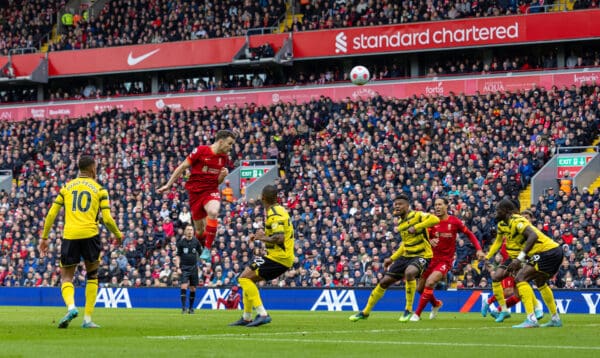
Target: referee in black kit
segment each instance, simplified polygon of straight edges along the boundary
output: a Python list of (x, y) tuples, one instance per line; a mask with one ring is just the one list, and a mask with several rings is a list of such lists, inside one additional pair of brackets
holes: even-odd
[[(198, 259), (198, 255), (202, 250), (202, 246), (198, 240), (194, 237), (194, 227), (189, 223), (184, 230), (184, 237), (178, 240), (176, 245), (177, 251), (177, 266), (181, 271), (180, 289), (181, 295), (182, 314), (188, 313), (193, 314), (194, 312), (194, 307), (196, 288), (199, 283), (199, 278), (197, 265)], [(189, 309), (186, 311), (186, 300), (188, 285), (190, 290), (189, 303)]]

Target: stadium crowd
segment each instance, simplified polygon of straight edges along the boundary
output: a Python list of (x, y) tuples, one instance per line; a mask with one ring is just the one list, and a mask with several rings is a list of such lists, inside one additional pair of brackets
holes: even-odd
[[(398, 246), (390, 204), (399, 192), (408, 193), (415, 209), (431, 210), (434, 197), (449, 197), (452, 213), (465, 221), (486, 248), (495, 237), (493, 214), (496, 201), (507, 195), (515, 199), (533, 173), (547, 161), (559, 146), (590, 145), (600, 129), (600, 88), (586, 85), (578, 88), (541, 89), (476, 96), (416, 97), (401, 99), (375, 97), (363, 100), (334, 102), (325, 97), (302, 105), (286, 103), (263, 108), (250, 104), (219, 109), (127, 113), (116, 110), (79, 119), (33, 120), (19, 123), (0, 121), (0, 169), (11, 169), (15, 178), (12, 192), (0, 194), (0, 286), (56, 286), (60, 277), (57, 257), (61, 244), (61, 222), (51, 232), (50, 255), (40, 259), (35, 248), (47, 212), (60, 187), (76, 174), (76, 158), (83, 153), (93, 153), (99, 160), (98, 179), (110, 192), (115, 220), (126, 236), (121, 246), (104, 229), (101, 233), (103, 247), (99, 277), (101, 284), (126, 287), (179, 285), (178, 276), (173, 260), (176, 240), (181, 237), (183, 225), (191, 220), (182, 184), (161, 196), (154, 191), (194, 146), (210, 142), (216, 129), (231, 128), (240, 135), (231, 155), (237, 167), (243, 160), (277, 158), (280, 168), (279, 185), (287, 195), (279, 199), (290, 209), (296, 230), (296, 262), (292, 270), (270, 285), (319, 287), (336, 286), (374, 286), (383, 273), (382, 263)], [(582, 286), (590, 279), (594, 288), (599, 286), (600, 250), (599, 191), (578, 193), (575, 189), (570, 195), (547, 193), (534, 208), (538, 226), (562, 243), (568, 258), (553, 285), (560, 287)], [(258, 248), (246, 238), (262, 221), (262, 206), (250, 199), (224, 205), (210, 262), (202, 264), (201, 284), (208, 286), (231, 285)], [(489, 266), (472, 261), (473, 249), (461, 239), (457, 244), (457, 256), (452, 279), (460, 287), (489, 286)], [(75, 280), (76, 286), (84, 284), (85, 272), (80, 267)]]
[(292, 31), (301, 31), (359, 26), (371, 26), (429, 21), (452, 20), (464, 18), (512, 15), (553, 11), (561, 11), (597, 7), (596, 3), (592, 1), (559, 0), (549, 2), (535, 0), (479, 1), (453, 0), (447, 1), (433, 0), (429, 1), (397, 2), (390, 2), (383, 0), (332, 0), (318, 0), (316, 1), (300, 1), (301, 7), (302, 20), (295, 21), (292, 26)]
[[(106, 1), (105, 7), (97, 14), (87, 12), (83, 14), (75, 13), (77, 20), (61, 24), (65, 29), (64, 34), (48, 43), (48, 51), (55, 51), (214, 38), (246, 35), (248, 29), (275, 27), (286, 15), (287, 9), (285, 0), (229, 0), (216, 2), (158, 1), (139, 0), (129, 1)], [(543, 8), (549, 3), (537, 0), (485, 1), (470, 1), (460, 0), (442, 1), (390, 2), (383, 0), (321, 0), (309, 1), (294, 1), (295, 13), (299, 14), (285, 31), (305, 31), (345, 27), (367, 26), (476, 17), (509, 15), (548, 11), (558, 11), (598, 7), (595, 1), (558, 0), (553, 2), (553, 7)], [(6, 56), (11, 49), (30, 47), (39, 48), (50, 33), (58, 18), (57, 14), (66, 11), (64, 0), (45, 2), (39, 0), (25, 1), (0, 1), (0, 19), (4, 19), (0, 36), (0, 52)]]
[(49, 51), (69, 50), (179, 41), (240, 36), (245, 36), (248, 29), (255, 28), (266, 28), (275, 26), (284, 18), (286, 11), (285, 0), (231, 0), (211, 2), (165, 1), (167, 0), (149, 1), (141, 0), (131, 1), (107, 1), (104, 8), (97, 16), (90, 16), (89, 20), (81, 19), (78, 23), (68, 27), (67, 32), (59, 41), (50, 43)]
[(41, 44), (46, 41), (46, 37), (50, 32), (56, 21), (57, 13), (65, 4), (65, 0), (52, 0), (48, 1), (36, 0), (30, 0), (26, 1), (0, 1), (0, 55), (5, 56), (9, 55), (9, 51), (13, 49), (24, 48), (39, 48)]

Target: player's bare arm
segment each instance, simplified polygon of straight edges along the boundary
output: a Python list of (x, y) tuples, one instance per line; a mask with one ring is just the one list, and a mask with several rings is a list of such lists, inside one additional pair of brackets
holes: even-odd
[(38, 248), (38, 249), (40, 257), (45, 257), (48, 250), (48, 239), (42, 239), (39, 241)]
[(282, 244), (284, 242), (285, 238), (284, 234), (282, 233), (278, 233), (267, 237), (263, 230), (258, 230), (253, 236), (249, 236), (251, 240), (256, 240), (268, 243), (278, 244)]
[(220, 184), (224, 181), (226, 177), (229, 173), (229, 171), (226, 167), (222, 168), (219, 174), (218, 180), (218, 184)]
[(393, 260), (390, 258), (385, 258), (384, 260), (383, 267), (386, 271), (391, 264), (392, 264)]
[(158, 194), (160, 194), (166, 191), (173, 185), (176, 180), (178, 180), (185, 171), (187, 169), (191, 166), (187, 159), (187, 157), (175, 170), (172, 174), (167, 183), (156, 190)]
[(38, 250), (41, 257), (45, 257), (48, 250), (48, 236), (56, 218), (58, 214), (62, 207), (63, 206), (54, 202), (51, 207), (44, 224), (44, 227), (40, 241), (38, 245)]

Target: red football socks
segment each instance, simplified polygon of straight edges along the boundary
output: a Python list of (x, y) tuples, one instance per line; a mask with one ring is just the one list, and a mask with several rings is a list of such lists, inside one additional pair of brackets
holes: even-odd
[(435, 304), (435, 299), (433, 293), (433, 289), (431, 288), (425, 287), (423, 292), (420, 297), (417, 309), (415, 312), (416, 315), (420, 316), (426, 305), (431, 301), (433, 306), (434, 302)]
[(204, 240), (204, 246), (209, 249), (211, 248), (217, 233), (218, 221), (214, 219), (207, 218), (207, 222), (205, 230), (203, 234)]

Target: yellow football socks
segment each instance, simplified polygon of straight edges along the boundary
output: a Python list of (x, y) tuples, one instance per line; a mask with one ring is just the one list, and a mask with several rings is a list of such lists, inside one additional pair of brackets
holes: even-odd
[(74, 296), (75, 292), (73, 283), (71, 282), (63, 282), (61, 286), (61, 294), (65, 303), (68, 308), (69, 309), (74, 306), (74, 302), (75, 302)]
[(547, 307), (551, 315), (556, 315), (557, 311), (556, 303), (554, 298), (553, 293), (549, 286), (546, 284), (538, 288), (543, 300)]
[(406, 304), (405, 309), (408, 311), (412, 312), (412, 311), (416, 288), (416, 280), (412, 280), (408, 281), (407, 279), (405, 288), (406, 296)]
[(534, 302), (535, 296), (532, 287), (526, 282), (518, 282), (516, 285), (524, 307), (527, 314), (530, 315), (534, 313)]
[(97, 296), (98, 288), (98, 279), (88, 279), (86, 283), (85, 290), (85, 307), (84, 311), (85, 317), (91, 317), (94, 310), (95, 305)]
[(244, 312), (252, 312), (253, 307), (258, 307), (263, 305), (258, 289), (254, 282), (252, 280), (245, 278), (240, 278), (238, 281), (243, 290), (243, 294)]
[(386, 291), (385, 289), (384, 289), (378, 284), (372, 291), (368, 300), (367, 304), (365, 308), (362, 312), (368, 316), (375, 305), (384, 295)]
[(500, 282), (492, 282), (492, 289), (493, 293), (496, 298), (498, 305), (500, 305), (501, 306), (503, 311), (507, 310), (506, 302), (503, 291), (502, 283)]

